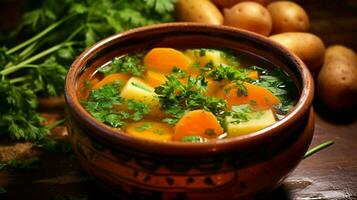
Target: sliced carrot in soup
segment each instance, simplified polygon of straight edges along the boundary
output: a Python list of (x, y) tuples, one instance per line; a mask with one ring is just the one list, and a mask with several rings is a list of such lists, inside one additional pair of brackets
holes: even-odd
[(121, 81), (123, 85), (125, 84), (130, 77), (129, 75), (122, 73), (117, 73), (115, 74), (111, 74), (107, 76), (100, 81), (94, 85), (92, 89), (96, 89), (100, 88), (105, 85), (108, 84), (109, 84), (115, 81)]
[(158, 72), (150, 71), (152, 70), (147, 70), (145, 74), (145, 79), (146, 83), (147, 83), (153, 87), (157, 87), (165, 83), (166, 82), (166, 78), (164, 74)]
[(249, 78), (254, 79), (259, 79), (258, 71), (254, 70), (249, 70), (248, 75)]
[(190, 60), (181, 52), (172, 48), (154, 48), (147, 53), (144, 58), (144, 65), (150, 70), (152, 70), (164, 73), (171, 73), (173, 69), (175, 66), (185, 71), (189, 69), (190, 65)]
[(246, 96), (244, 95), (238, 95), (238, 90), (240, 89), (236, 86), (237, 85), (233, 83), (228, 85), (223, 89), (218, 92), (217, 96), (226, 99), (229, 107), (233, 105), (250, 104), (254, 107), (260, 109), (266, 109), (270, 108), (275, 105), (280, 103), (280, 100), (275, 96), (267, 89), (263, 87), (256, 85), (248, 83), (243, 83), (243, 84), (246, 89)]
[(175, 126), (174, 131), (173, 140), (178, 141), (187, 136), (199, 136), (205, 138), (216, 138), (222, 134), (223, 134), (223, 130), (216, 117), (210, 112), (201, 109), (199, 110), (195, 110), (187, 112), (178, 122)]

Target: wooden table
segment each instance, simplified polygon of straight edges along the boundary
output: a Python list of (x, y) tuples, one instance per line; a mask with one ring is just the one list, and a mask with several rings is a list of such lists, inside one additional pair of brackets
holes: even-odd
[[(319, 200), (344, 200), (357, 199), (357, 113), (344, 117), (327, 112), (320, 106), (319, 102), (315, 102), (315, 107), (317, 111), (316, 120), (316, 129), (312, 144), (314, 146), (326, 140), (334, 140), (335, 144), (320, 152), (302, 161), (295, 171), (286, 179), (282, 186), (266, 199), (278, 200), (304, 200), (308, 199)], [(30, 144), (18, 144), (16, 153), (9, 150), (8, 155), (13, 157), (15, 153), (35, 154), (40, 156), (41, 162), (38, 169), (27, 171), (0, 171), (0, 185), (7, 189), (6, 193), (0, 195), (0, 199), (16, 200), (21, 199), (71, 199), (75, 197), (79, 199), (111, 199), (110, 195), (100, 188), (82, 172), (77, 163), (68, 156), (57, 154), (44, 154), (36, 150), (29, 150)], [(311, 31), (321, 37), (327, 45), (340, 43), (357, 50), (357, 1), (353, 0), (299, 0), (309, 14), (311, 21)], [(11, 145), (6, 141), (0, 141), (0, 147), (8, 148), (3, 145)], [(62, 111), (50, 114), (50, 116), (58, 117)], [(60, 133), (64, 130), (60, 128), (56, 130)]]

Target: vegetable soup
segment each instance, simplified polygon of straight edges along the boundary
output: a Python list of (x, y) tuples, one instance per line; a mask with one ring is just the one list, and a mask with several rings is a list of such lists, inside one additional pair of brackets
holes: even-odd
[(243, 54), (217, 49), (189, 49), (155, 48), (150, 50), (116, 57), (109, 63), (99, 67), (89, 79), (85, 80), (80, 92), (84, 108), (97, 120), (110, 126), (122, 130), (118, 134), (127, 134), (144, 139), (162, 141), (203, 142), (216, 139), (239, 136), (255, 132), (271, 125), (282, 118), (290, 111), (297, 101), (297, 89), (290, 77), (282, 70), (266, 66), (256, 59)]

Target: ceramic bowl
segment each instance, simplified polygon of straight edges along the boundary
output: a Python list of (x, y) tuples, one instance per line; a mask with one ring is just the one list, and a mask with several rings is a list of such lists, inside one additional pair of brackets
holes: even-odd
[[(295, 168), (302, 159), (312, 139), (314, 127), (314, 117), (311, 105), (314, 91), (312, 78), (307, 68), (300, 59), (284, 48), (266, 38), (250, 32), (229, 27), (187, 23), (172, 23), (151, 26), (135, 29), (104, 39), (86, 50), (75, 60), (68, 73), (65, 85), (65, 96), (67, 105), (68, 121), (68, 129), (73, 146), (79, 162), (85, 171), (101, 184), (122, 199), (232, 199), (255, 199), (260, 198), (269, 193), (279, 186), (287, 175)], [(81, 106), (78, 96), (78, 92), (83, 85), (83, 79), (93, 74), (96, 68), (106, 63), (115, 56), (155, 47), (192, 48), (196, 47), (209, 48), (228, 48), (235, 52), (250, 55), (273, 66), (281, 68), (291, 75), (299, 91), (300, 97), (294, 109), (281, 120), (271, 126), (257, 132), (243, 136), (204, 143), (156, 142), (132, 137), (114, 130), (108, 126), (97, 121)]]

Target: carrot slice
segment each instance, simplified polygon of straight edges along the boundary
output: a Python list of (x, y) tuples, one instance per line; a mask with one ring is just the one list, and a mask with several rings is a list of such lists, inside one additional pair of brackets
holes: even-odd
[(255, 108), (262, 109), (266, 109), (270, 108), (275, 105), (280, 103), (280, 100), (275, 96), (267, 89), (263, 87), (245, 82), (245, 83), (242, 84), (246, 87), (247, 96), (243, 95), (239, 96), (238, 93), (239, 88), (238, 88), (236, 84), (232, 83), (227, 85), (224, 89), (220, 90), (217, 94), (217, 96), (226, 99), (229, 107), (233, 105), (250, 104)]
[(223, 134), (223, 130), (219, 123), (219, 122), (215, 116), (210, 112), (201, 109), (199, 110), (195, 110), (187, 112), (178, 122), (175, 126), (174, 131), (173, 140), (180, 141), (183, 137), (188, 136), (199, 136), (205, 138), (216, 138), (222, 134)]
[(149, 70), (147, 70), (145, 74), (145, 79), (146, 83), (147, 83), (153, 87), (157, 87), (165, 83), (167, 79), (166, 78), (164, 74), (156, 72)]
[(121, 73), (117, 73), (115, 74), (111, 74), (107, 76), (93, 86), (92, 89), (96, 89), (100, 88), (105, 85), (108, 84), (109, 84), (115, 81), (121, 81), (123, 85), (125, 84), (130, 77), (129, 75)]
[(257, 80), (258, 79), (259, 79), (258, 71), (254, 70), (249, 70), (248, 75), (249, 78)]
[(219, 82), (215, 81), (212, 79), (207, 79), (207, 90), (206, 94), (209, 96), (212, 96), (217, 93), (220, 89), (220, 88), (224, 86), (224, 83), (223, 82)]
[(173, 129), (171, 126), (165, 123), (159, 122), (147, 121), (143, 121), (141, 122), (137, 122), (131, 123), (123, 129), (130, 135), (141, 138), (149, 140), (164, 141), (169, 141), (172, 139)]
[(154, 48), (147, 53), (144, 58), (144, 65), (150, 70), (158, 71), (159, 72), (168, 73), (172, 72), (172, 71), (175, 66), (179, 68), (180, 69), (187, 71), (189, 69), (190, 65), (190, 60), (181, 52), (172, 48)]

